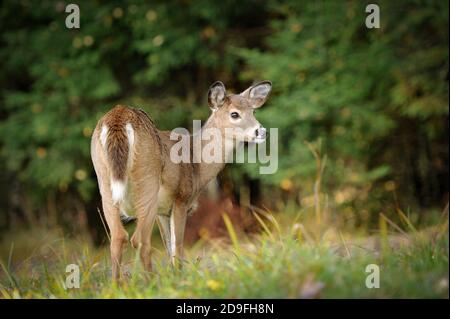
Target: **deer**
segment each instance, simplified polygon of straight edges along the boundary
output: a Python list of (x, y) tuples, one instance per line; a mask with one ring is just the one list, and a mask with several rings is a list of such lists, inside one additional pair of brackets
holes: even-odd
[[(251, 86), (239, 94), (228, 94), (223, 83), (218, 81), (210, 86), (207, 100), (212, 114), (199, 130), (216, 129), (222, 138), (212, 142), (222, 143), (221, 161), (208, 162), (202, 161), (176, 162), (171, 159), (170, 150), (177, 141), (171, 137), (171, 132), (159, 130), (147, 114), (141, 109), (118, 105), (105, 114), (98, 122), (91, 137), (91, 157), (98, 183), (104, 215), (110, 234), (110, 251), (112, 280), (120, 280), (122, 252), (130, 237), (124, 226), (127, 222), (136, 221), (136, 227), (130, 241), (132, 247), (137, 248), (144, 271), (152, 272), (151, 253), (151, 236), (155, 221), (158, 226), (166, 252), (173, 266), (179, 268), (183, 259), (183, 241), (187, 215), (195, 208), (196, 200), (208, 183), (216, 177), (226, 164), (226, 157), (235, 149), (237, 144), (260, 143), (266, 139), (266, 130), (255, 117), (254, 111), (262, 106), (267, 100), (272, 88), (271, 81), (263, 81)], [(236, 127), (238, 133), (228, 136), (225, 131)], [(200, 140), (201, 148), (207, 147), (205, 141)], [(194, 139), (197, 134), (193, 133), (190, 138)]]

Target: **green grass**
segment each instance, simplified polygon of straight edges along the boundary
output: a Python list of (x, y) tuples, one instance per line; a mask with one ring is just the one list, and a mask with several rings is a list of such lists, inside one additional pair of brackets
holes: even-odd
[[(0, 297), (7, 298), (310, 298), (448, 298), (448, 255), (449, 251), (448, 232), (448, 222), (420, 231), (400, 232), (395, 235), (387, 235), (391, 228), (382, 222), (378, 235), (359, 237), (330, 228), (314, 234), (314, 228), (295, 223), (284, 226), (260, 220), (265, 226), (262, 234), (249, 237), (236, 235), (231, 224), (227, 222), (231, 241), (223, 240), (208, 241), (187, 248), (185, 265), (181, 271), (175, 271), (168, 265), (168, 259), (158, 244), (153, 255), (154, 272), (148, 275), (142, 270), (133, 250), (128, 245), (124, 258), (124, 278), (119, 285), (111, 283), (108, 248), (91, 248), (86, 238), (66, 239), (58, 232), (38, 229), (5, 237), (0, 252), (2, 259), (0, 270)], [(80, 266), (81, 276), (80, 289), (65, 289), (66, 266), (73, 263)], [(380, 288), (368, 289), (365, 284), (367, 274), (365, 270), (368, 264), (377, 264), (380, 268)], [(33, 248), (29, 246), (30, 239), (34, 244)]]

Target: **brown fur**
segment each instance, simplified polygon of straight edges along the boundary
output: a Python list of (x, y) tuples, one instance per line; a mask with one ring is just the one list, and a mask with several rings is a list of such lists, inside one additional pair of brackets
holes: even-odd
[(161, 149), (159, 137), (156, 133), (156, 128), (145, 112), (139, 109), (130, 108), (122, 105), (118, 105), (107, 113), (97, 125), (100, 129), (104, 125), (108, 126), (107, 145), (107, 153), (112, 175), (115, 179), (123, 181), (125, 177), (126, 173), (129, 150), (129, 145), (125, 127), (128, 122), (134, 127), (139, 127), (146, 133), (153, 134), (156, 138)]

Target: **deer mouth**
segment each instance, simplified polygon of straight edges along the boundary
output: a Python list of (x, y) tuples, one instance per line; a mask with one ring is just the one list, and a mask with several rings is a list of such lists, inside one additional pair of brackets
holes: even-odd
[(266, 136), (256, 136), (258, 137), (253, 138), (252, 142), (253, 142), (257, 144), (261, 144), (262, 143), (266, 140)]
[(265, 128), (261, 126), (260, 128), (256, 129), (255, 134), (256, 134), (254, 138), (253, 139), (254, 142), (258, 144), (262, 143), (266, 140), (267, 134), (267, 132)]

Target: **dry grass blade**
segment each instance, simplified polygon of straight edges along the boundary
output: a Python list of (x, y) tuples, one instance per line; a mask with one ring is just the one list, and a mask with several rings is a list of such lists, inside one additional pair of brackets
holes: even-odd
[(11, 242), (10, 250), (9, 253), (8, 257), (8, 261), (7, 265), (8, 269), (11, 269), (12, 258), (14, 247), (14, 242)]
[(273, 224), (278, 234), (278, 238), (279, 236), (280, 238), (282, 233), (280, 225), (269, 209), (265, 208), (265, 210), (262, 209), (252, 205), (249, 207), (256, 213), (263, 216)]
[(222, 217), (223, 217), (224, 222), (228, 232), (233, 245), (236, 250), (239, 250), (240, 248), (239, 242), (238, 241), (237, 236), (231, 221), (229, 217), (226, 213), (223, 213)]
[(98, 207), (97, 210), (101, 220), (103, 226), (106, 234), (108, 238), (109, 242), (111, 242), (111, 239), (107, 228), (104, 220), (100, 210)]
[(400, 208), (397, 208), (397, 213), (398, 213), (400, 217), (413, 232), (417, 233), (417, 230), (413, 225), (409, 219)]
[(322, 143), (319, 138), (319, 143), (318, 150), (310, 143), (306, 141), (304, 142), (307, 146), (313, 155), (315, 159), (316, 165), (316, 174), (314, 186), (314, 201), (316, 220), (317, 225), (320, 225), (322, 220), (322, 214), (320, 202), (321, 186), (323, 172), (325, 168), (327, 160), (327, 156), (321, 156), (321, 147)]
[(348, 257), (351, 258), (351, 256), (352, 258), (351, 253), (348, 247), (346, 242), (343, 237), (341, 231), (339, 231), (339, 236), (342, 243), (346, 251)]
[(380, 215), (386, 222), (398, 231), (403, 235), (407, 236), (409, 235), (396, 224), (392, 221), (386, 216), (382, 213), (380, 213)]
[(253, 212), (253, 214), (254, 216), (263, 228), (272, 241), (274, 240), (273, 234), (272, 233), (264, 221), (259, 217), (257, 213)]

